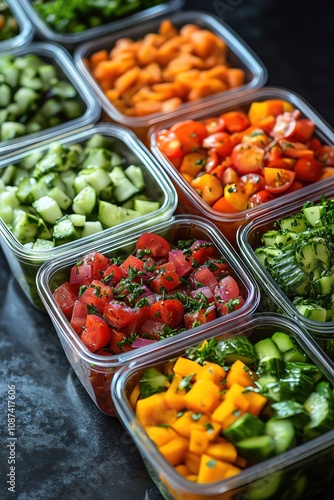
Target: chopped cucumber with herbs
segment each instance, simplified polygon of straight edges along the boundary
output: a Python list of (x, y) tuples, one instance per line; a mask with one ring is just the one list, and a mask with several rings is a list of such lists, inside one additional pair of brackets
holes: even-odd
[(299, 212), (276, 221), (275, 228), (267, 231), (262, 237), (262, 245), (254, 250), (261, 263), (269, 272), (277, 284), (293, 303), (299, 313), (309, 319), (318, 322), (334, 321), (334, 200), (328, 200), (323, 196), (319, 203), (309, 202), (305, 203)]
[[(0, 216), (22, 244), (34, 243), (39, 239), (51, 242), (53, 247), (101, 232), (106, 229), (154, 212), (160, 209), (159, 192), (151, 194), (147, 188), (142, 166), (132, 164), (128, 165), (116, 150), (112, 139), (95, 134), (86, 143), (64, 146), (57, 142), (51, 143), (45, 153), (33, 152), (15, 165), (9, 165), (0, 172)], [(40, 242), (35, 248), (45, 249), (50, 247)]]
[(0, 141), (9, 141), (28, 134), (38, 132), (82, 116), (84, 110), (78, 99), (77, 91), (71, 83), (58, 74), (55, 66), (37, 55), (31, 54), (18, 56), (3, 54), (0, 58)]

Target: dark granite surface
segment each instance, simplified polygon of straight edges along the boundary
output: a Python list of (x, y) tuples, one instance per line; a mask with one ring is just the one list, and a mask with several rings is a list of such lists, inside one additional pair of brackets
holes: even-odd
[[(1, 469), (0, 499), (15, 498), (22, 500), (96, 500), (103, 499), (160, 500), (160, 496), (148, 475), (133, 443), (118, 421), (101, 413), (77, 380), (62, 350), (56, 334), (48, 317), (31, 306), (11, 276), (6, 260), (0, 250), (0, 375)], [(208, 1), (186, 1), (187, 8), (209, 11), (221, 16), (249, 45), (261, 58), (269, 72), (268, 85), (285, 87), (300, 93), (330, 124), (334, 125), (334, 86), (329, 74), (334, 46), (333, 16), (334, 8), (323, 1), (265, 1), (238, 0)], [(10, 451), (7, 445), (7, 394), (9, 385), (15, 385), (16, 397), (16, 493), (8, 491), (7, 476), (9, 472), (7, 461)], [(334, 484), (320, 499), (329, 499)]]

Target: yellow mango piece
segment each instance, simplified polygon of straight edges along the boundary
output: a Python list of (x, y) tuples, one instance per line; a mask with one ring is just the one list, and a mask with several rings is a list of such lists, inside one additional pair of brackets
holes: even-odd
[(214, 411), (211, 416), (212, 421), (222, 424), (226, 418), (227, 417), (231, 415), (236, 409), (236, 408), (233, 401), (231, 400), (227, 400), (225, 399)]
[(147, 426), (146, 425), (145, 430), (152, 441), (159, 447), (160, 447), (166, 444), (173, 439), (177, 437), (177, 433), (170, 427), (151, 426)]
[(238, 383), (240, 385), (244, 387), (255, 386), (254, 381), (257, 377), (255, 373), (251, 370), (240, 360), (236, 360), (231, 366), (228, 371), (226, 378), (226, 384), (229, 389), (234, 383)]
[(174, 467), (176, 472), (178, 472), (181, 476), (186, 477), (192, 474), (191, 473), (191, 472), (186, 465), (182, 464), (181, 464)]
[(186, 393), (185, 389), (179, 389), (179, 386), (182, 380), (182, 376), (176, 373), (174, 376), (170, 386), (164, 394), (166, 403), (169, 408), (173, 408), (177, 410), (181, 410), (185, 407), (184, 396)]
[(219, 386), (220, 386), (225, 379), (226, 375), (226, 373), (223, 367), (222, 367), (216, 363), (209, 362), (205, 362), (205, 363), (202, 367), (202, 368), (197, 375), (196, 380), (203, 380), (205, 379), (210, 380)]
[(208, 415), (203, 415), (199, 416), (198, 414), (194, 414), (191, 410), (189, 410), (185, 412), (179, 417), (177, 417), (176, 421), (172, 424), (172, 428), (180, 435), (185, 438), (189, 439), (191, 430), (194, 428), (202, 430), (206, 430), (205, 426), (209, 421)]
[(164, 445), (158, 448), (159, 450), (169, 463), (174, 466), (179, 464), (184, 461), (185, 454), (188, 450), (188, 440), (179, 436), (176, 437)]
[(235, 463), (238, 456), (236, 448), (233, 444), (226, 440), (225, 442), (215, 443), (211, 443), (206, 450), (206, 454), (216, 459), (230, 463)]
[(246, 392), (245, 391), (245, 387), (237, 383), (233, 383), (233, 385), (229, 388), (225, 394), (225, 400), (227, 400), (233, 402), (234, 406), (238, 409), (242, 410), (243, 412), (247, 412), (249, 405), (249, 403), (245, 396)]
[(196, 454), (201, 455), (206, 452), (207, 449), (209, 445), (209, 439), (207, 434), (204, 430), (198, 429), (197, 430), (196, 428), (191, 430), (190, 434), (189, 445), (189, 451)]
[(144, 399), (139, 399), (136, 406), (136, 413), (139, 420), (144, 427), (148, 425), (165, 424), (172, 424), (176, 420), (177, 416), (177, 410), (168, 408), (165, 400), (164, 393), (157, 393), (159, 394), (154, 394)]
[(267, 398), (261, 394), (253, 391), (249, 391), (244, 394), (245, 397), (249, 403), (248, 412), (251, 413), (256, 416), (259, 416), (267, 402)]
[(184, 462), (187, 467), (191, 472), (192, 473), (197, 475), (200, 467), (200, 456), (188, 451), (185, 455), (184, 458)]
[(219, 403), (220, 399), (220, 390), (216, 384), (209, 380), (199, 380), (194, 383), (192, 387), (187, 393), (184, 397), (185, 402), (187, 407), (195, 412), (200, 413), (208, 413), (212, 411), (216, 408)]
[(214, 482), (219, 481), (225, 478), (229, 464), (223, 462), (219, 460), (213, 458), (207, 454), (203, 454), (201, 458), (199, 471), (198, 474), (198, 483), (202, 484), (205, 483), (210, 483)]
[(192, 374), (196, 375), (201, 369), (201, 365), (200, 365), (194, 361), (187, 359), (188, 358), (179, 357), (176, 362), (173, 368), (174, 373), (181, 375), (181, 377), (185, 377), (191, 374)]
[(140, 395), (140, 387), (138, 382), (137, 384), (130, 394), (129, 401), (132, 408), (135, 409), (137, 401)]
[(227, 478), (238, 474), (242, 471), (241, 470), (240, 468), (235, 466), (236, 465), (229, 464), (228, 465), (225, 475), (225, 479), (227, 479)]

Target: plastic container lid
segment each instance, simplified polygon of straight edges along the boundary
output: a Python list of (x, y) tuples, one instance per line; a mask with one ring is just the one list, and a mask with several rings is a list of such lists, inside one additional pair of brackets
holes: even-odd
[(74, 54), (75, 63), (80, 71), (96, 94), (103, 108), (110, 118), (132, 129), (146, 127), (158, 122), (171, 118), (176, 118), (183, 113), (203, 111), (210, 106), (214, 106), (230, 99), (240, 92), (261, 87), (265, 83), (267, 76), (266, 70), (259, 59), (238, 35), (231, 30), (225, 23), (215, 16), (195, 11), (186, 11), (169, 16), (169, 20), (178, 28), (189, 23), (195, 24), (201, 28), (210, 30), (224, 40), (229, 50), (229, 59), (232, 66), (244, 69), (246, 76), (246, 82), (243, 86), (222, 92), (194, 101), (182, 104), (177, 110), (166, 113), (155, 113), (142, 117), (136, 117), (128, 116), (118, 111), (112, 104), (86, 66), (85, 61), (92, 53), (104, 49), (110, 50), (118, 39), (125, 37), (134, 40), (140, 39), (148, 33), (156, 33), (162, 20), (158, 19), (139, 25), (134, 25), (127, 30), (80, 45), (76, 50)]
[(51, 127), (39, 132), (25, 135), (12, 140), (0, 142), (0, 154), (5, 155), (13, 152), (17, 149), (22, 149), (40, 141), (46, 141), (51, 139), (58, 135), (65, 135), (75, 129), (80, 129), (93, 124), (100, 117), (101, 109), (92, 92), (82, 79), (74, 65), (71, 57), (67, 51), (59, 45), (41, 42), (34, 42), (25, 47), (20, 47), (1, 53), (1, 55), (22, 56), (33, 54), (49, 62), (55, 66), (62, 78), (69, 80), (76, 90), (78, 95), (77, 99), (82, 104), (82, 115), (75, 119), (70, 120), (57, 126)]
[(40, 36), (47, 40), (68, 45), (74, 45), (101, 36), (112, 33), (119, 30), (131, 27), (135, 25), (141, 24), (153, 18), (167, 14), (181, 8), (185, 0), (171, 0), (150, 8), (148, 8), (136, 13), (109, 23), (92, 28), (76, 33), (62, 33), (51, 28), (49, 24), (39, 15), (31, 0), (20, 0), (31, 21), (36, 28)]
[(32, 40), (34, 33), (33, 27), (30, 22), (22, 8), (18, 0), (5, 0), (5, 2), (14, 17), (18, 23), (19, 29), (19, 33), (13, 37), (0, 42), (0, 51), (5, 51), (14, 49), (14, 48), (26, 45)]

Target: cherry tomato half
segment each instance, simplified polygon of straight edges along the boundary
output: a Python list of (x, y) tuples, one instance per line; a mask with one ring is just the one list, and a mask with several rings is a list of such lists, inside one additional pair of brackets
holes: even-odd
[(287, 190), (292, 184), (295, 178), (296, 174), (290, 170), (280, 169), (265, 167), (264, 170), (264, 176), (266, 185), (265, 188), (268, 191), (272, 193), (277, 194), (281, 193)]
[(204, 148), (214, 149), (218, 155), (223, 157), (227, 156), (231, 154), (233, 148), (233, 144), (230, 135), (226, 132), (218, 132), (208, 136), (204, 139), (202, 144)]
[(275, 197), (274, 194), (265, 189), (256, 193), (249, 198), (248, 203), (248, 207), (251, 208), (255, 207), (272, 200), (276, 198)]
[(205, 125), (209, 134), (212, 134), (226, 130), (225, 129), (225, 124), (224, 120), (220, 117), (216, 116), (217, 117), (210, 117), (203, 120), (204, 125)]
[(183, 157), (183, 152), (181, 148), (181, 143), (177, 137), (174, 132), (170, 131), (171, 130), (164, 129), (157, 134), (156, 141), (157, 146), (161, 152), (165, 154), (169, 159), (174, 159)]
[(311, 183), (319, 181), (322, 175), (323, 169), (322, 164), (313, 157), (300, 157), (297, 161), (294, 167), (294, 171), (296, 176), (296, 180), (303, 182), (309, 182)]
[(136, 250), (149, 250), (149, 255), (152, 257), (162, 257), (166, 256), (171, 249), (171, 247), (168, 241), (160, 235), (152, 233), (143, 233), (139, 238), (136, 243)]
[(263, 168), (264, 150), (254, 145), (238, 144), (240, 145), (235, 146), (232, 152), (231, 156), (233, 164), (239, 175), (242, 175), (250, 173), (261, 173)]
[(203, 140), (208, 136), (208, 131), (204, 124), (198, 121), (190, 120), (184, 120), (186, 121), (179, 122), (173, 125), (170, 130), (174, 133), (179, 141), (180, 141), (182, 150), (184, 154), (188, 153), (193, 152), (199, 149), (202, 145)]

